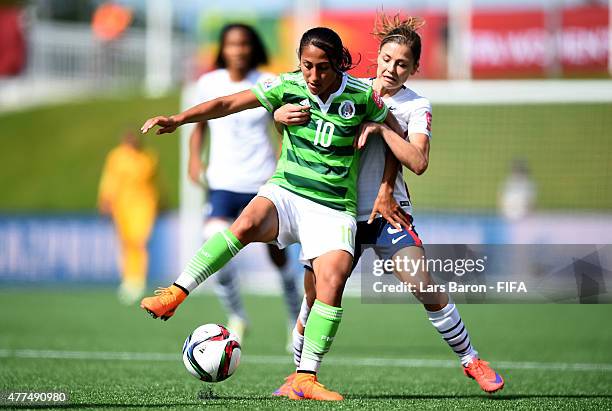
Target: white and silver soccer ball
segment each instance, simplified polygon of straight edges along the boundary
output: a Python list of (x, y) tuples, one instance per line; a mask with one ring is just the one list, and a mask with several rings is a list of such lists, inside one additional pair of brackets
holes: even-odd
[(221, 325), (215, 324), (205, 324), (195, 329), (186, 339), (183, 345), (183, 361), (186, 368), (193, 376), (203, 381), (210, 382), (219, 382), (224, 380), (231, 376), (235, 371), (239, 364), (241, 353), (241, 347), (235, 335), (230, 333), (228, 329)]

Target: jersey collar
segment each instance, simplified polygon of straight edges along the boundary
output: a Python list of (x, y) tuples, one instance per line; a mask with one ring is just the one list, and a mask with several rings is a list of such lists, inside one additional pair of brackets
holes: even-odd
[(322, 113), (326, 114), (335, 98), (343, 93), (346, 85), (347, 79), (347, 74), (342, 72), (342, 81), (340, 86), (337, 91), (336, 91), (330, 95), (324, 104), (318, 95), (313, 95), (308, 88), (306, 88), (308, 93), (318, 104)]

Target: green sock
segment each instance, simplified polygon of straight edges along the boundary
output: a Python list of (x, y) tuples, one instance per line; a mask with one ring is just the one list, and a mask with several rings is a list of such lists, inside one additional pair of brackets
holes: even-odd
[(220, 269), (244, 247), (229, 229), (214, 234), (208, 241), (207, 240), (191, 259), (175, 283), (191, 292), (195, 288), (213, 274)]
[(340, 307), (335, 307), (325, 304), (318, 300), (315, 300), (309, 315), (304, 334), (304, 343), (300, 364), (298, 371), (306, 371), (317, 372), (319, 368), (324, 354), (328, 352), (332, 344), (340, 323), (342, 316), (344, 310)]

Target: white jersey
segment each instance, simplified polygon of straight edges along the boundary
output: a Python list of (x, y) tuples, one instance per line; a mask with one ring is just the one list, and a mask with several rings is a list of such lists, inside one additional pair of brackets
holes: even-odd
[[(216, 119), (207, 121), (210, 132), (210, 146), (208, 166), (206, 173), (209, 189), (226, 190), (241, 193), (256, 193), (259, 189), (272, 175), (276, 167), (276, 155), (273, 149), (268, 133), (271, 117), (264, 107), (259, 107)], [(256, 70), (250, 71), (244, 80), (236, 82), (231, 81), (228, 71), (224, 69), (219, 69), (202, 75), (197, 82), (197, 93), (198, 103), (249, 89), (259, 81), (273, 76)]]
[[(369, 217), (379, 190), (384, 170), (385, 158), (385, 147), (384, 140), (380, 137), (370, 137), (361, 155), (358, 183), (358, 221), (367, 221)], [(382, 98), (396, 118), (407, 136), (414, 133), (422, 133), (431, 138), (431, 105), (429, 100), (417, 94), (405, 86), (394, 95)], [(400, 169), (397, 175), (394, 191), (394, 197), (397, 202), (407, 213), (412, 214), (412, 206), (408, 189)], [(373, 79), (361, 79), (371, 85)]]

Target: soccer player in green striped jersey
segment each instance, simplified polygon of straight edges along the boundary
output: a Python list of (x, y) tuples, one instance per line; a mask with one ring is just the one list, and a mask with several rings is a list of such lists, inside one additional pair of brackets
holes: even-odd
[(283, 136), (283, 147), (278, 167), (270, 182), (278, 185), (294, 193), (331, 208), (355, 216), (356, 212), (356, 183), (358, 168), (358, 153), (353, 146), (357, 128), (364, 118), (369, 118), (376, 122), (382, 122), (388, 113), (382, 102), (369, 86), (348, 75), (342, 75), (340, 86), (326, 102), (310, 91), (302, 72), (283, 74), (275, 79), (258, 84), (252, 90), (269, 112), (289, 102), (308, 106), (312, 120), (303, 126), (292, 126), (284, 127)]
[[(401, 129), (380, 98), (370, 87), (346, 74), (352, 66), (351, 56), (336, 33), (328, 28), (319, 27), (307, 31), (302, 37), (299, 48), (300, 72), (285, 74), (245, 91), (205, 102), (174, 116), (159, 116), (147, 120), (142, 127), (143, 133), (158, 125), (157, 134), (170, 133), (184, 123), (205, 121), (261, 106), (271, 111), (286, 103), (298, 103), (310, 108), (312, 119), (307, 125), (285, 127), (282, 154), (275, 174), (243, 211), (230, 228), (211, 237), (195, 255), (172, 286), (157, 291), (155, 296), (142, 299), (141, 306), (156, 318), (168, 319), (190, 292), (224, 265), (246, 245), (252, 242), (275, 243), (282, 248), (294, 242), (302, 243), (303, 259), (311, 262), (316, 278), (316, 296), (305, 332), (302, 359), (289, 397), (293, 399), (341, 400), (342, 396), (318, 383), (316, 375), (324, 354), (329, 351), (342, 317), (341, 298), (351, 266), (354, 250), (357, 172), (359, 153), (353, 146), (360, 124), (365, 121), (384, 122), (401, 133)], [(245, 135), (245, 144), (249, 144), (249, 136)]]

